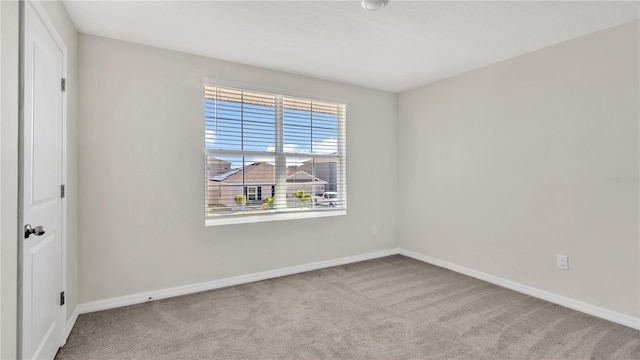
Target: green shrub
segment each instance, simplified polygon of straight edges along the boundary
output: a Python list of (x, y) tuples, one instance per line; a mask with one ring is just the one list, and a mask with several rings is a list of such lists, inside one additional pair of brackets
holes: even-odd
[(246, 205), (247, 201), (247, 197), (245, 195), (241, 194), (237, 194), (236, 196), (235, 194), (234, 200), (237, 205), (242, 206)]
[(297, 198), (302, 199), (305, 195), (305, 193), (303, 189), (296, 191), (292, 194)]
[(273, 208), (274, 204), (274, 197), (266, 197), (263, 202), (262, 208), (263, 210), (267, 210)]
[(304, 193), (306, 192), (302, 189), (299, 190), (294, 192), (293, 195), (295, 197), (299, 199), (300, 201), (305, 202), (311, 202), (311, 201), (313, 198), (312, 194)]

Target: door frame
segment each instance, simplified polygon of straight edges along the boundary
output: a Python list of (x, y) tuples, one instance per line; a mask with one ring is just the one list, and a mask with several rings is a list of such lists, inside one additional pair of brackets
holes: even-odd
[[(67, 79), (68, 71), (68, 52), (66, 44), (42, 5), (36, 1), (26, 0), (20, 1), (19, 70), (19, 122), (18, 145), (18, 255), (18, 293), (17, 312), (18, 316), (17, 327), (17, 358), (23, 358), (23, 305), (23, 282), (24, 220), (23, 196), (24, 188), (24, 144), (23, 140), (24, 134), (24, 52), (24, 40), (26, 24), (25, 19), (26, 6), (31, 6), (61, 52), (62, 56), (62, 66), (61, 73), (63, 78)], [(61, 278), (62, 290), (66, 295), (67, 283), (67, 270), (68, 266), (67, 251), (67, 198), (66, 194), (60, 201), (61, 221), (60, 227), (61, 247)], [(62, 135), (61, 183), (66, 185), (67, 181), (67, 91), (62, 92), (62, 126), (61, 137)], [(69, 332), (67, 328), (67, 307), (66, 302), (61, 308), (59, 321), (61, 325), (59, 340), (59, 346), (62, 347), (66, 342)]]

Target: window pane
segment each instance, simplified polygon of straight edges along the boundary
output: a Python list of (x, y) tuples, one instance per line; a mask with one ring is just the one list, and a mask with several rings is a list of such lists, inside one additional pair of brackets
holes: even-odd
[[(272, 209), (274, 204), (275, 184), (275, 169), (273, 157), (251, 157), (231, 156), (209, 156), (207, 158), (207, 193), (206, 197), (207, 207), (207, 215), (241, 214), (246, 213), (260, 213)], [(224, 168), (231, 169), (225, 172), (220, 172)]]
[(206, 178), (205, 214), (209, 216), (257, 214), (285, 211), (290, 212), (346, 208), (346, 179), (344, 171), (346, 148), (345, 129), (346, 105), (238, 89), (205, 85), (205, 134)]
[(257, 188), (254, 186), (247, 186), (249, 187), (245, 187), (245, 193), (248, 202), (253, 202), (257, 200)]
[(312, 173), (314, 177), (314, 209), (331, 209), (346, 206), (344, 187), (340, 185), (344, 183), (341, 171), (339, 158), (314, 157), (301, 165), (297, 168), (303, 171)]
[(326, 182), (325, 187), (325, 191), (330, 192), (339, 192), (339, 178), (340, 176), (339, 171), (338, 160), (333, 158), (316, 158), (314, 164), (314, 170), (317, 177), (321, 178)]
[(275, 96), (261, 93), (222, 88), (205, 88), (205, 146), (209, 149), (263, 151), (274, 151), (275, 141)]
[(284, 152), (289, 153), (332, 154), (337, 154), (338, 150), (337, 146), (338, 142), (338, 106), (299, 98), (283, 97), (283, 126)]
[(274, 157), (268, 157), (260, 158), (252, 157), (246, 157), (243, 171), (246, 190), (247, 202), (245, 206), (245, 213), (258, 213), (272, 209), (274, 204), (272, 192), (276, 183), (275, 176), (275, 172)]
[(319, 181), (312, 176), (313, 171), (311, 166), (305, 166), (305, 164), (312, 164), (313, 160), (308, 157), (286, 157), (286, 184), (287, 208), (309, 208), (313, 206), (313, 196), (319, 191), (321, 192)]
[(236, 199), (235, 194), (242, 194), (242, 172), (243, 158), (238, 156), (228, 157), (207, 155), (206, 184), (206, 215), (213, 215), (231, 214), (242, 209), (243, 198)]
[(243, 114), (243, 137), (243, 150), (254, 151), (273, 151), (275, 144), (275, 109), (271, 107), (252, 105), (244, 105)]

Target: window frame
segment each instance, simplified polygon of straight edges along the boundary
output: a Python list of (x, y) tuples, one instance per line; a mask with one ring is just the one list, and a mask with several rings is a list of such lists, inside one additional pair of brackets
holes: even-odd
[[(299, 219), (338, 216), (347, 215), (347, 177), (346, 173), (347, 153), (346, 140), (347, 124), (346, 109), (348, 101), (336, 98), (275, 88), (225, 80), (216, 78), (204, 78), (202, 86), (228, 87), (246, 91), (261, 92), (283, 97), (291, 97), (323, 102), (335, 103), (344, 106), (343, 124), (338, 124), (338, 140), (337, 148), (343, 150), (337, 155), (309, 154), (300, 154), (300, 157), (327, 158), (338, 158), (338, 172), (342, 174), (344, 179), (342, 183), (338, 183), (344, 198), (344, 206), (332, 209), (282, 210), (261, 214), (247, 214), (223, 215), (214, 217), (205, 215), (205, 226), (210, 226)], [(266, 156), (273, 156), (276, 163), (276, 172), (278, 172), (278, 162), (283, 170), (280, 175), (276, 174), (276, 177), (282, 176), (286, 184), (286, 158), (296, 156), (283, 151), (284, 140), (282, 133), (283, 121), (276, 121), (276, 130), (277, 134), (275, 139), (276, 151), (272, 152), (265, 151), (261, 152), (226, 150), (211, 150), (206, 148), (206, 126), (203, 130), (203, 150), (205, 161), (209, 153), (249, 156), (253, 155)], [(206, 98), (202, 96), (202, 119), (206, 118), (204, 111), (206, 104)], [(285, 199), (286, 186), (280, 191), (276, 188), (276, 199), (279, 192), (281, 197)], [(204, 198), (206, 203), (207, 180), (204, 186)], [(249, 187), (254, 185), (244, 185), (245, 189)], [(256, 188), (255, 197), (258, 193)]]
[(252, 201), (256, 201), (261, 200), (258, 195), (258, 186), (252, 185), (246, 185), (244, 186), (245, 190), (245, 195), (247, 198), (247, 202)]

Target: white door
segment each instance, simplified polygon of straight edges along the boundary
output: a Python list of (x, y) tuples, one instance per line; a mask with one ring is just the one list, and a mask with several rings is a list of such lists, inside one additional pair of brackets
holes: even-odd
[(24, 61), (23, 191), (23, 223), (25, 230), (23, 246), (22, 279), (22, 358), (53, 359), (62, 342), (63, 324), (61, 300), (62, 282), (62, 242), (61, 235), (62, 213), (61, 199), (62, 169), (62, 131), (63, 101), (61, 83), (63, 64), (62, 52), (30, 3), (25, 2)]

